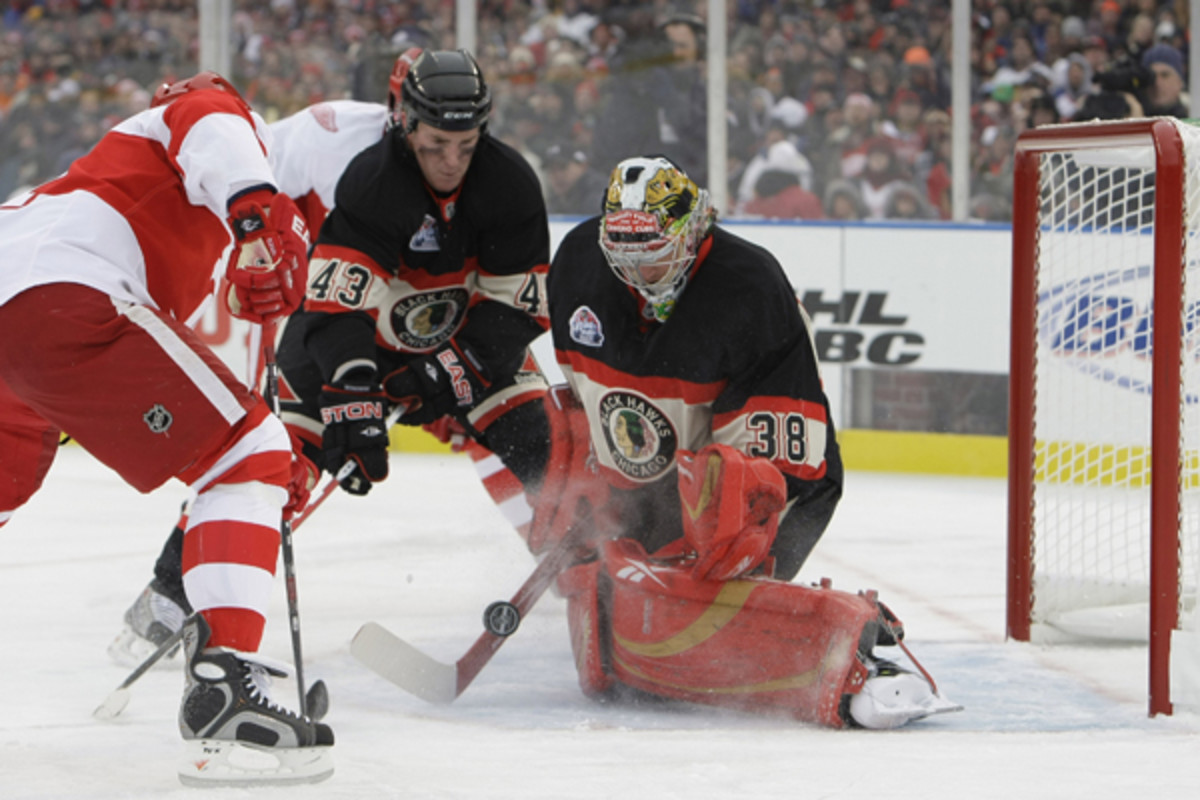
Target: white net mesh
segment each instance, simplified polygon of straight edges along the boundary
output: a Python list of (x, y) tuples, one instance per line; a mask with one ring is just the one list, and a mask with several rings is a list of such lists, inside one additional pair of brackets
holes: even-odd
[[(1103, 140), (1085, 140), (1074, 149), (1052, 150), (1040, 154), (1034, 433), (1035, 453), (1032, 621), (1072, 634), (1113, 638), (1145, 638), (1148, 631), (1150, 555), (1150, 486), (1155, 167), (1153, 142), (1147, 135), (1098, 146)], [(1184, 259), (1185, 341), (1180, 373), (1183, 396), (1181, 407), (1181, 570), (1183, 625), (1195, 628), (1194, 602), (1200, 566), (1200, 338), (1193, 309), (1200, 308), (1195, 239), (1200, 229), (1200, 130), (1182, 122), (1176, 124), (1184, 141)]]

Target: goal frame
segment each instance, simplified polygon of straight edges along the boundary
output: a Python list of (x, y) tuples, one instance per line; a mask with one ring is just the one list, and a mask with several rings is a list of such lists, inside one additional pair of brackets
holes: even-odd
[(1114, 122), (1055, 125), (1025, 131), (1018, 139), (1015, 152), (1012, 239), (1012, 267), (1008, 491), (1007, 637), (1020, 641), (1030, 641), (1033, 604), (1033, 527), (1035, 466), (1034, 411), (1036, 400), (1037, 251), (1039, 238), (1040, 156), (1050, 152), (1152, 144), (1155, 155), (1153, 326), (1150, 480), (1149, 715), (1171, 714), (1170, 667), (1171, 637), (1180, 620), (1181, 424), (1181, 370), (1184, 303), (1183, 294), (1185, 215), (1183, 140), (1174, 123), (1163, 117)]

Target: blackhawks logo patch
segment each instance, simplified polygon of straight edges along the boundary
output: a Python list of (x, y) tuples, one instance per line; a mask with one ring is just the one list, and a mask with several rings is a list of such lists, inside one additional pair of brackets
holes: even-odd
[(431, 349), (445, 342), (458, 328), (466, 313), (468, 298), (467, 290), (459, 286), (407, 296), (401, 299), (393, 306), (390, 314), (391, 326), (396, 336), (404, 346), (418, 350)]
[(606, 443), (615, 467), (631, 481), (646, 482), (655, 480), (673, 465), (677, 442), (677, 435), (668, 417), (648, 399), (627, 391), (613, 391), (601, 397), (599, 411)]

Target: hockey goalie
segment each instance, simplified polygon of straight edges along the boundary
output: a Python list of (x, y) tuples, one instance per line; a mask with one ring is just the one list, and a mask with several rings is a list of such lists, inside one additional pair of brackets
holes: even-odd
[(707, 195), (677, 165), (660, 156), (621, 161), (612, 174), (602, 213), (568, 232), (551, 265), (548, 284), (553, 342), (567, 385), (554, 387), (545, 400), (552, 440), (544, 483), (536, 493), (528, 544), (536, 555), (569, 545), (576, 548), (575, 563), (560, 574), (557, 587), (567, 601), (570, 633), (581, 687), (590, 697), (653, 697), (776, 713), (834, 727), (893, 728), (958, 706), (941, 697), (929, 675), (910, 658), (913, 669), (877, 655), (874, 648), (896, 646), (906, 654), (901, 623), (872, 593), (852, 593), (791, 582), (826, 528), (842, 493), (843, 470), (806, 317), (774, 256), (718, 227)]

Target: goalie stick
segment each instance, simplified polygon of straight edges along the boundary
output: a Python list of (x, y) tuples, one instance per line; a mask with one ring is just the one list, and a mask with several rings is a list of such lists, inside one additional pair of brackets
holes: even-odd
[(361, 627), (351, 642), (351, 654), (365, 666), (384, 678), (427, 702), (448, 705), (464, 692), (509, 636), (516, 631), (520, 621), (532, 608), (560, 573), (571, 564), (577, 549), (588, 537), (589, 525), (575, 525), (541, 561), (510, 601), (497, 601), (489, 605), (484, 615), (485, 630), (466, 653), (453, 664), (441, 662), (427, 655), (375, 622), (368, 622)]

